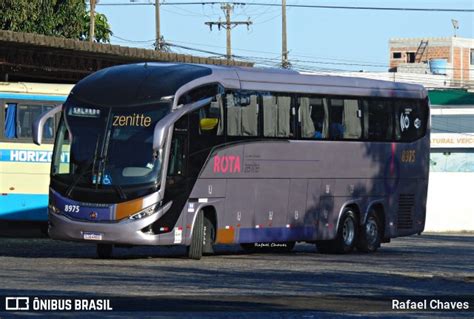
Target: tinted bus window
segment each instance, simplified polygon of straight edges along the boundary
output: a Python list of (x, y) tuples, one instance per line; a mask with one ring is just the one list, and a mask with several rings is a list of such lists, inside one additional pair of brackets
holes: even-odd
[(258, 136), (258, 126), (259, 106), (256, 94), (244, 92), (232, 92), (225, 95), (227, 111), (227, 136)]
[(358, 100), (352, 99), (329, 99), (330, 109), (330, 139), (358, 139), (362, 137), (362, 110), (360, 109)]
[(388, 141), (392, 140), (392, 123), (393, 115), (392, 108), (392, 104), (390, 101), (378, 100), (373, 100), (369, 101), (364, 101), (365, 107), (368, 111), (366, 113), (368, 117), (367, 122), (367, 136), (369, 140), (378, 141)]
[(198, 110), (197, 113), (198, 116), (193, 119), (199, 121), (199, 135), (213, 135), (222, 136), (224, 131), (223, 120), (223, 104), (221, 95), (217, 95), (214, 101)]
[[(32, 138), (32, 125), (36, 119), (43, 113), (53, 108), (53, 106), (45, 105), (34, 105), (11, 103), (7, 103), (4, 105), (5, 111), (5, 124), (4, 131), (5, 137), (9, 139), (22, 138)], [(53, 118), (49, 118), (45, 124), (43, 131), (43, 138), (49, 139), (53, 138), (55, 126)]]
[(328, 108), (326, 100), (327, 99), (319, 98), (302, 97), (298, 99), (298, 108), (300, 128), (300, 133), (302, 138), (306, 138), (323, 139), (329, 137)]
[(264, 137), (288, 137), (293, 136), (292, 132), (291, 117), (291, 97), (287, 96), (275, 96), (270, 94), (266, 94), (262, 96), (263, 104), (263, 113)]
[(426, 109), (422, 107), (418, 101), (403, 100), (395, 102), (395, 134), (396, 140), (405, 141), (413, 141), (421, 137), (425, 134), (427, 123), (427, 114)]

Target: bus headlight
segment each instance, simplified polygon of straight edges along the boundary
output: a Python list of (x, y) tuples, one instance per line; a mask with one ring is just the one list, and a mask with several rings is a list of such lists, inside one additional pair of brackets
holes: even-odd
[(130, 216), (129, 219), (134, 220), (143, 219), (141, 218), (147, 217), (155, 213), (155, 209), (157, 206), (156, 204), (146, 208), (141, 211)]
[(48, 207), (50, 212), (57, 214), (61, 214), (61, 212), (57, 207), (52, 204), (49, 204)]

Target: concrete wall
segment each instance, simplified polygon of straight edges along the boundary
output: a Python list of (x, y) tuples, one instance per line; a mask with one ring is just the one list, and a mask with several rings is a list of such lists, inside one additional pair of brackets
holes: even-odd
[(425, 232), (460, 231), (474, 231), (474, 172), (465, 173), (463, 172), (431, 172), (430, 175), (428, 194), (427, 212)]

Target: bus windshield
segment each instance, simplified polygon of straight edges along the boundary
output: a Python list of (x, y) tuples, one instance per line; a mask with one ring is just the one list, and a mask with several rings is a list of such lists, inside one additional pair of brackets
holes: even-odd
[[(110, 186), (121, 187), (132, 186), (143, 184), (157, 183), (161, 172), (161, 159), (153, 149), (153, 138), (154, 128), (157, 122), (170, 112), (171, 104), (166, 102), (148, 106), (107, 108), (103, 107), (83, 107), (72, 105), (66, 105), (56, 141), (52, 170), (52, 176), (61, 179), (68, 184), (70, 189), (76, 186), (97, 188)], [(69, 157), (69, 164), (65, 159)]]

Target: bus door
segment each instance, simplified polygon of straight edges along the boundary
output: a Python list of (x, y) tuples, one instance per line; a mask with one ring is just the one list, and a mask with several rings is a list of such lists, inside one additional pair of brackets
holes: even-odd
[(174, 202), (168, 212), (153, 225), (153, 229), (155, 233), (160, 233), (172, 230), (179, 218), (185, 204), (189, 196), (192, 186), (190, 182), (187, 170), (188, 148), (188, 116), (186, 115), (176, 122), (174, 126), (169, 155), (168, 169), (167, 173), (165, 190), (164, 203), (171, 201)]

